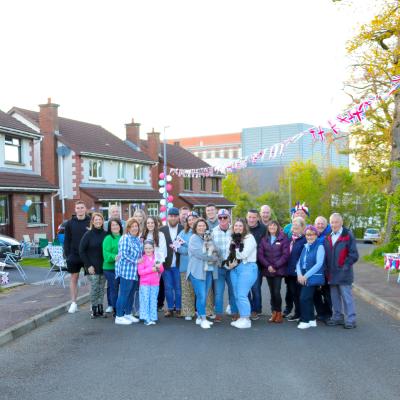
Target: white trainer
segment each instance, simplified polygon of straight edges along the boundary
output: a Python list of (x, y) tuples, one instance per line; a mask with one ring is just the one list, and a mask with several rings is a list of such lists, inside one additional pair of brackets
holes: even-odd
[(297, 327), (299, 329), (306, 329), (310, 328), (310, 324), (305, 322), (300, 322)]
[(231, 308), (229, 304), (228, 304), (226, 308), (225, 312), (227, 315), (231, 315)]
[(186, 316), (185, 319), (187, 321), (192, 321), (193, 318), (190, 316)]
[(118, 315), (115, 319), (115, 324), (120, 325), (131, 325), (132, 323), (133, 322), (128, 319), (124, 317), (118, 317)]
[(108, 306), (105, 311), (107, 313), (112, 313), (114, 309), (113, 308), (112, 306)]
[(246, 329), (251, 328), (251, 323), (250, 319), (246, 318), (239, 318), (234, 326), (235, 327), (239, 329)]
[(202, 321), (203, 320), (199, 317), (197, 317), (196, 320), (196, 325), (200, 325)]
[(72, 313), (70, 314), (74, 313), (78, 311), (78, 307), (76, 302), (72, 302), (68, 310), (68, 313)]
[(310, 319), (309, 324), (309, 326), (312, 327), (317, 327), (317, 323), (316, 320), (312, 320), (312, 322)]
[(138, 323), (140, 320), (131, 314), (129, 315), (124, 315), (124, 319), (125, 318), (133, 323)]
[(205, 319), (202, 319), (200, 325), (201, 328), (206, 329), (210, 329), (211, 327), (211, 325), (209, 321)]
[(234, 320), (236, 321), (232, 321), (230, 324), (231, 326), (236, 327), (236, 325), (238, 321), (239, 320)]

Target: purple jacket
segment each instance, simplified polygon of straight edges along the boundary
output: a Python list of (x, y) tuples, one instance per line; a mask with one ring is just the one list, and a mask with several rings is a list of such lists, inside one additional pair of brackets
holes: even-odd
[[(273, 244), (271, 244), (269, 236), (264, 236), (261, 241), (258, 250), (257, 258), (261, 266), (261, 271), (263, 276), (267, 276), (271, 277), (278, 276), (286, 276), (286, 268), (290, 253), (290, 242), (286, 235), (281, 231)], [(270, 273), (268, 270), (268, 266), (272, 266), (277, 271), (274, 273)]]

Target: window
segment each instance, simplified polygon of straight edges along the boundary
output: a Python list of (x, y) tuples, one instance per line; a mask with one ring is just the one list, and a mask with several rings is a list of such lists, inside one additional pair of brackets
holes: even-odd
[(148, 203), (147, 206), (147, 212), (148, 216), (158, 216), (158, 203)]
[(144, 166), (140, 164), (134, 164), (134, 181), (138, 181), (143, 182), (144, 180)]
[(220, 179), (218, 178), (212, 178), (212, 192), (220, 192)]
[(117, 175), (117, 179), (120, 180), (125, 180), (126, 178), (126, 166), (125, 162), (118, 162), (118, 164), (117, 169), (118, 167)]
[(98, 179), (103, 178), (103, 161), (99, 160), (90, 160), (89, 163), (89, 178), (93, 178)]
[(224, 158), (227, 159), (229, 158), (229, 149), (225, 149), (224, 152)]
[(184, 190), (187, 191), (193, 191), (193, 179), (190, 177), (184, 177)]
[(43, 223), (43, 204), (41, 200), (41, 196), (37, 195), (31, 195), (33, 196), (28, 196), (27, 195), (26, 200), (30, 200), (33, 202), (32, 203), (29, 207), (27, 214), (27, 219), (28, 224), (36, 224)]
[(5, 136), (5, 161), (8, 162), (20, 163), (22, 162), (21, 155), (21, 139), (15, 138), (11, 136)]
[(200, 180), (200, 190), (202, 191), (206, 191), (206, 177), (201, 177)]
[(8, 212), (9, 214), (8, 205), (8, 196), (4, 195), (1, 195), (0, 198), (0, 225), (3, 225), (8, 224)]

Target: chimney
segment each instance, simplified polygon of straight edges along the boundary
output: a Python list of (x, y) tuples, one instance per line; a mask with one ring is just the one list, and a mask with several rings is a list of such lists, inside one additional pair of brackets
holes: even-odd
[(133, 118), (132, 117), (132, 122), (125, 124), (126, 128), (126, 140), (134, 144), (138, 147), (140, 148), (140, 123), (135, 123)]
[[(147, 133), (147, 155), (154, 161), (158, 163), (159, 159), (160, 147), (160, 132), (155, 132), (153, 127), (152, 132)], [(151, 176), (152, 186), (155, 190), (158, 189), (159, 174), (162, 170), (162, 163), (156, 165), (151, 168)], [(161, 170), (159, 169), (161, 166)]]
[(51, 98), (48, 98), (48, 103), (39, 105), (40, 109), (39, 116), (39, 125), (40, 131), (43, 136), (43, 139), (41, 143), (41, 176), (48, 181), (58, 186), (58, 166), (56, 150), (57, 140), (55, 135), (59, 133), (58, 109), (59, 105), (51, 102)]

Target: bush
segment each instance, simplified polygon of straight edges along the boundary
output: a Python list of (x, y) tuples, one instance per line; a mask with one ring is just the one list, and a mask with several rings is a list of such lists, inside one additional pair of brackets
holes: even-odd
[(383, 253), (396, 253), (398, 250), (398, 245), (395, 243), (389, 243), (375, 248), (371, 253), (371, 254), (364, 256), (364, 260), (368, 262), (371, 262), (381, 267), (384, 267), (384, 258)]

